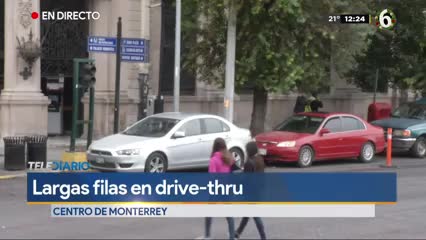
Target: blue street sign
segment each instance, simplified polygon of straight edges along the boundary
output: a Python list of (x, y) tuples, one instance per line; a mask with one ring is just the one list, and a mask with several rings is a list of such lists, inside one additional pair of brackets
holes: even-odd
[(96, 52), (115, 53), (116, 51), (116, 45), (117, 39), (112, 37), (88, 36), (88, 51), (91, 52)]
[(145, 59), (143, 55), (122, 55), (121, 57), (122, 61), (129, 62), (144, 62)]
[(88, 37), (88, 45), (93, 45), (110, 46), (116, 46), (116, 38), (112, 37), (103, 37), (95, 36), (92, 36)]
[(97, 46), (89, 45), (88, 47), (88, 51), (91, 52), (99, 52), (112, 53), (116, 53), (116, 46)]
[(129, 46), (140, 47), (144, 47), (145, 45), (145, 39), (129, 38), (123, 38), (122, 41), (122, 46)]
[(133, 55), (144, 55), (145, 51), (144, 52), (144, 47), (128, 47), (124, 46), (122, 49), (122, 54)]
[[(121, 52), (122, 53), (121, 58), (122, 61), (131, 62), (143, 62), (148, 59), (147, 55), (147, 51), (148, 45), (145, 39), (133, 38), (123, 38), (121, 41), (122, 45)], [(88, 38), (88, 51), (91, 52), (116, 53), (117, 38), (112, 37), (90, 36)]]
[(145, 39), (129, 38), (126, 38), (122, 39), (122, 58), (121, 56), (122, 61), (129, 62), (144, 62), (146, 58), (145, 55), (145, 49), (146, 45), (145, 43)]

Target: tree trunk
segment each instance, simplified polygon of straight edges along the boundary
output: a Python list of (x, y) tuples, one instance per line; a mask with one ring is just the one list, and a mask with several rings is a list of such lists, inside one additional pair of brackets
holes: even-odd
[(250, 129), (251, 132), (253, 137), (260, 133), (264, 132), (267, 104), (268, 96), (268, 92), (262, 87), (255, 87), (254, 91), (253, 92), (253, 105)]
[(406, 103), (408, 100), (408, 90), (406, 89), (400, 89), (400, 91), (399, 104)]
[(392, 88), (392, 92), (391, 103), (394, 108), (398, 106), (397, 99), (398, 101), (397, 96), (398, 98), (397, 93), (397, 89), (394, 85)]

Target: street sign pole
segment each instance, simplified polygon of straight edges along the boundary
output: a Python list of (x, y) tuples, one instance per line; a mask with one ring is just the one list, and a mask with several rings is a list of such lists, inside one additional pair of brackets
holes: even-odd
[(175, 58), (174, 62), (175, 66), (174, 77), (174, 110), (175, 112), (179, 112), (180, 90), (180, 67), (181, 35), (181, 0), (176, 0), (176, 18), (175, 39)]
[(88, 126), (87, 145), (87, 149), (88, 149), (92, 142), (93, 137), (93, 133), (94, 109), (94, 95), (95, 91), (94, 86), (91, 86), (89, 90), (90, 91), (89, 100), (89, 121)]
[(235, 4), (233, 0), (229, 1), (228, 24), (227, 30), (226, 61), (225, 84), (225, 96), (224, 100), (225, 118), (232, 123), (233, 119), (234, 92), (235, 65), (235, 58), (236, 36), (236, 13)]
[(118, 133), (119, 127), (119, 105), (120, 99), (119, 101), (120, 87), (120, 78), (121, 58), (121, 36), (122, 28), (121, 17), (118, 18), (117, 27), (117, 37), (116, 58), (116, 69), (115, 96), (114, 117), (114, 133)]

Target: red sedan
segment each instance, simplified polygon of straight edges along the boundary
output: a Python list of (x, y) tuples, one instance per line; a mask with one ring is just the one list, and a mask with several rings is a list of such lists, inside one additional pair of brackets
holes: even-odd
[(261, 155), (264, 155), (265, 161), (274, 161), (297, 162), (300, 167), (307, 167), (311, 165), (313, 161), (329, 159), (358, 158), (363, 162), (369, 162), (373, 160), (375, 154), (384, 151), (385, 146), (385, 142), (383, 129), (372, 125), (360, 118), (351, 114), (339, 113), (303, 113), (294, 115), (276, 127), (274, 131), (260, 134), (255, 137)]

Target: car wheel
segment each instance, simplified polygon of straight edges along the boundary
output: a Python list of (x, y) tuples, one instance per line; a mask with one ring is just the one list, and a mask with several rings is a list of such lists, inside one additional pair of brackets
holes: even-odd
[(421, 158), (425, 157), (426, 153), (426, 141), (424, 137), (419, 137), (414, 144), (411, 149), (411, 151), (412, 155), (416, 157)]
[(236, 148), (231, 148), (230, 151), (232, 155), (236, 162), (235, 161), (236, 166), (240, 167), (241, 168), (243, 167), (244, 163), (244, 155), (242, 151), (240, 149)]
[(373, 143), (371, 142), (367, 142), (362, 146), (361, 151), (359, 156), (359, 160), (365, 163), (370, 162), (374, 159), (375, 151), (375, 147)]
[(299, 151), (299, 153), (298, 166), (303, 168), (311, 166), (315, 156), (314, 150), (309, 146), (303, 146)]
[(162, 154), (158, 153), (153, 153), (147, 158), (145, 166), (145, 172), (156, 173), (161, 173), (166, 172), (167, 168), (167, 161), (166, 157)]

